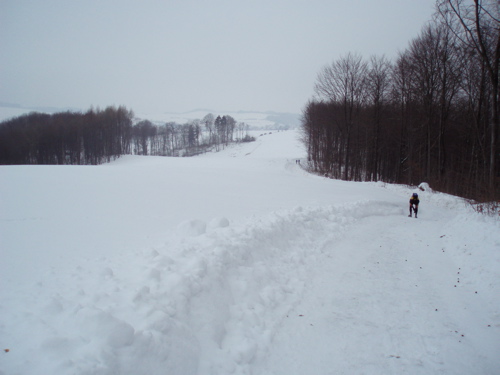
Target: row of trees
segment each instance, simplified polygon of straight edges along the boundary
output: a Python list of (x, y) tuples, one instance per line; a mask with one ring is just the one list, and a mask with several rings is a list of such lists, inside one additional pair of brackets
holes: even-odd
[(439, 0), (435, 17), (393, 62), (383, 57), (372, 57), (367, 61), (357, 54), (349, 54), (324, 67), (319, 73), (315, 85), (316, 98), (307, 104), (302, 119), (303, 133), (311, 168), (316, 172), (347, 180), (380, 180), (391, 182), (414, 184), (424, 181), (431, 183), (435, 188), (455, 194), (480, 199), (499, 198), (500, 176), (498, 148), (499, 108), (500, 12), (498, 1), (483, 1)]
[(125, 154), (173, 156), (190, 156), (212, 149), (219, 150), (234, 141), (235, 132), (238, 140), (245, 141), (253, 140), (248, 134), (248, 125), (236, 122), (231, 116), (215, 117), (211, 114), (206, 115), (202, 121), (198, 120), (182, 125), (171, 122), (158, 126), (147, 120), (141, 121), (133, 126), (133, 112), (123, 107), (109, 107), (104, 110), (92, 109), (84, 113), (67, 112), (52, 114), (31, 113), (0, 123), (0, 164), (99, 164), (110, 161)]
[(212, 150), (218, 151), (224, 148), (230, 143), (236, 141), (250, 141), (254, 139), (248, 135), (249, 126), (243, 122), (237, 123), (235, 119), (228, 115), (215, 117), (211, 112), (205, 116), (202, 120), (194, 120), (188, 123), (181, 125), (171, 122), (161, 125), (155, 125), (148, 120), (140, 121), (133, 129), (133, 153), (140, 155), (175, 156), (191, 156)]
[(31, 113), (0, 123), (0, 164), (99, 164), (113, 159), (119, 156), (130, 152), (133, 113), (123, 107), (116, 108), (109, 107), (104, 110), (90, 110), (85, 113), (75, 113), (69, 112), (53, 114)]

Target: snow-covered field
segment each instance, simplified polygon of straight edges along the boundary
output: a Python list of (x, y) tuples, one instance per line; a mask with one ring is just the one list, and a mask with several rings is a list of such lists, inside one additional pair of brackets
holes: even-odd
[(460, 199), (437, 193), (419, 191), (421, 206), (418, 219), (407, 217), (407, 201), (414, 190), (403, 186), (335, 181), (307, 174), (295, 161), (306, 156), (294, 130), (258, 136), (257, 141), (194, 158), (124, 157), (103, 166), (0, 166), (0, 375), (78, 374), (263, 374), (500, 374), (500, 221), (473, 213)]

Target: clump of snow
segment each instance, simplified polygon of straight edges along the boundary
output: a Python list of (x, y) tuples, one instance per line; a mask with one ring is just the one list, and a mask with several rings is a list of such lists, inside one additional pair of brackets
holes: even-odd
[(181, 235), (190, 236), (198, 236), (204, 234), (206, 231), (207, 226), (205, 222), (201, 220), (193, 219), (194, 220), (190, 220), (184, 221), (178, 225), (178, 231)]
[(423, 182), (418, 186), (419, 190), (423, 191), (430, 192), (432, 193), (433, 191), (430, 187), (428, 183), (424, 182)]
[(209, 222), (208, 227), (210, 229), (225, 228), (229, 226), (230, 224), (229, 220), (225, 217), (215, 217)]
[[(307, 174), (295, 161), (304, 157), (296, 131), (274, 132), (251, 143), (232, 146), (222, 152), (193, 158), (125, 157), (107, 165), (94, 167), (22, 166), (0, 167), (1, 227), (0, 346), (4, 351), (0, 360), (0, 374), (172, 374), (413, 373), (494, 374), (500, 366), (500, 308), (497, 297), (500, 292), (500, 225), (498, 219), (476, 214), (461, 198), (402, 185), (337, 181)], [(421, 201), (418, 219), (407, 217), (408, 199), (417, 190)]]

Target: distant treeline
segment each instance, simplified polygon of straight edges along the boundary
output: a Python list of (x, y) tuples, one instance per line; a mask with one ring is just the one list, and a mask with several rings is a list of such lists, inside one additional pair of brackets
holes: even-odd
[(136, 124), (133, 128), (133, 153), (139, 155), (176, 156), (191, 156), (209, 151), (210, 150), (218, 151), (224, 148), (231, 143), (236, 141), (241, 142), (246, 142), (256, 140), (248, 135), (249, 126), (243, 122), (237, 123), (235, 119), (228, 115), (216, 117), (210, 113), (200, 120), (193, 120), (185, 124), (178, 124), (174, 122), (170, 122), (160, 125), (154, 125), (150, 120), (144, 120)]
[(243, 123), (238, 123), (230, 116), (215, 117), (211, 114), (206, 115), (203, 120), (195, 120), (183, 125), (172, 122), (157, 126), (148, 120), (143, 120), (133, 126), (133, 112), (123, 107), (109, 107), (104, 110), (92, 109), (85, 113), (71, 112), (51, 114), (31, 113), (0, 123), (0, 164), (74, 164), (81, 165), (90, 164), (94, 165), (104, 163), (126, 154), (174, 156), (190, 156), (213, 149), (217, 151), (235, 140), (244, 141), (254, 140), (247, 135), (248, 126)]
[(488, 2), (477, 2), (465, 7), (465, 2), (439, 0), (436, 20), (425, 27), (393, 63), (384, 57), (373, 57), (366, 61), (359, 55), (349, 54), (334, 61), (319, 72), (315, 86), (316, 98), (308, 103), (303, 113), (302, 126), (310, 167), (316, 172), (336, 178), (361, 181), (382, 181), (414, 185), (424, 181), (437, 190), (480, 200), (500, 198), (500, 178), (498, 137), (499, 125), (499, 85), (500, 27), (498, 7), (485, 8)]

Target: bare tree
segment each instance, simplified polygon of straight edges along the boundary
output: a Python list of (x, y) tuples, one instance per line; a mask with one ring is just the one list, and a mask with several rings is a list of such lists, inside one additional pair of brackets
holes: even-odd
[(499, 82), (500, 54), (500, 3), (496, 0), (475, 0), (471, 1), (459, 0), (439, 0), (437, 7), (440, 20), (452, 31), (465, 47), (476, 52), (488, 73), (491, 88), (492, 104), (490, 134), (490, 160), (489, 179), (490, 191), (494, 193), (497, 170), (497, 136), (500, 125)]
[(213, 114), (209, 113), (203, 117), (202, 122), (204, 124), (206, 129), (209, 133), (209, 139), (208, 143), (213, 145), (214, 141), (214, 125), (215, 119)]
[(373, 115), (372, 120), (374, 125), (372, 134), (372, 148), (370, 153), (370, 157), (368, 169), (370, 176), (370, 180), (377, 180), (379, 175), (380, 149), (380, 141), (381, 129), (384, 113), (388, 103), (389, 98), (391, 65), (385, 56), (380, 57), (372, 56), (370, 60), (367, 77), (366, 88), (368, 95), (368, 99), (373, 109)]
[(343, 176), (345, 180), (349, 179), (350, 161), (352, 130), (354, 123), (354, 118), (355, 112), (360, 106), (363, 101), (364, 89), (367, 71), (367, 65), (359, 54), (349, 54), (343, 57), (329, 65), (325, 66), (319, 73), (315, 85), (315, 92), (319, 98), (338, 103), (342, 105), (343, 115), (343, 121), (339, 123), (343, 143), (341, 146), (344, 152), (343, 169), (344, 167)]

